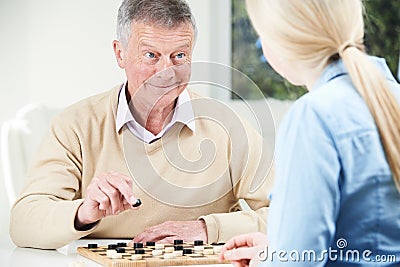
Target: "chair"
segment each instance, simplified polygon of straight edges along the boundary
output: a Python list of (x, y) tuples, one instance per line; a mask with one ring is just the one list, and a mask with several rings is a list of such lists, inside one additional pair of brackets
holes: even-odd
[(7, 196), (11, 207), (20, 193), (28, 167), (34, 154), (38, 148), (49, 128), (50, 121), (57, 111), (56, 109), (51, 109), (39, 104), (30, 104), (18, 110), (15, 117), (4, 122), (1, 128), (1, 156), (4, 181)]

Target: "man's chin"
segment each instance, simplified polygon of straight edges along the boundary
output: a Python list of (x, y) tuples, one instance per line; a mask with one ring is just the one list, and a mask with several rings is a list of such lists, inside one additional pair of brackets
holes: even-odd
[(152, 85), (148, 84), (146, 87), (146, 95), (148, 96), (141, 96), (147, 98), (146, 102), (150, 100), (150, 102), (154, 103), (154, 108), (163, 108), (167, 107), (172, 104), (174, 104), (177, 99), (182, 91), (186, 88), (183, 86), (175, 86), (164, 88), (166, 87), (159, 87)]
[(161, 100), (159, 101), (164, 101), (164, 99), (169, 99), (173, 101), (175, 101), (175, 99), (179, 97), (180, 93), (184, 90), (184, 87), (182, 86), (173, 86), (175, 87), (170, 87), (166, 88), (160, 87), (156, 88), (155, 86), (153, 89), (154, 95), (157, 97), (155, 98)]
[(159, 97), (156, 103), (157, 106), (160, 107), (166, 107), (174, 103), (179, 96), (179, 94), (174, 94), (170, 93), (172, 94), (165, 94)]

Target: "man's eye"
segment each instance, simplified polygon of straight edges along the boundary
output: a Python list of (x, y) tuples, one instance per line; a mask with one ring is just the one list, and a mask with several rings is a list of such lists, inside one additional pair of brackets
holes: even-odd
[(152, 52), (148, 52), (144, 55), (148, 58), (152, 58), (151, 59), (155, 58), (155, 54)]
[(185, 53), (179, 53), (175, 56), (176, 58), (177, 59), (183, 59), (185, 57)]

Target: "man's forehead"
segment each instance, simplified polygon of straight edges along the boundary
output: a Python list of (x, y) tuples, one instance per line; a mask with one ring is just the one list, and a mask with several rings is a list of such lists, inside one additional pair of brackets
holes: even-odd
[(177, 49), (190, 49), (193, 47), (194, 37), (194, 33), (193, 29), (190, 25), (182, 24), (176, 27), (170, 28), (153, 25), (138, 23), (133, 27), (132, 37), (131, 41), (133, 41), (139, 47), (147, 47), (160, 49), (165, 48), (176, 50)]
[(151, 35), (152, 34), (157, 35), (161, 35), (160, 34), (168, 36), (168, 35), (175, 36), (194, 36), (194, 30), (191, 24), (189, 23), (182, 22), (182, 23), (172, 27), (148, 23), (138, 22), (133, 22), (132, 25), (132, 34), (140, 35), (141, 34)]

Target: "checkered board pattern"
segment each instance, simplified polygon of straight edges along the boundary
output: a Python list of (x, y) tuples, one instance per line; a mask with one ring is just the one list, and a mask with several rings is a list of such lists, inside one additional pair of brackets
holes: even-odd
[(168, 266), (202, 265), (207, 264), (214, 264), (229, 263), (229, 261), (221, 262), (218, 259), (218, 255), (223, 244), (209, 245), (207, 244), (194, 246), (194, 243), (185, 243), (177, 245), (167, 244), (154, 244), (154, 246), (148, 246), (146, 245), (140, 248), (127, 247), (125, 243), (119, 243), (117, 244), (111, 244), (107, 246), (97, 246), (97, 244), (89, 244), (88, 247), (78, 247), (77, 252), (81, 255), (94, 261), (104, 266), (111, 267), (145, 267)]

